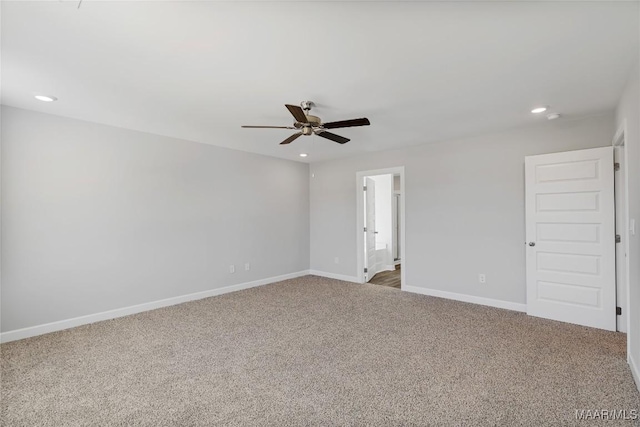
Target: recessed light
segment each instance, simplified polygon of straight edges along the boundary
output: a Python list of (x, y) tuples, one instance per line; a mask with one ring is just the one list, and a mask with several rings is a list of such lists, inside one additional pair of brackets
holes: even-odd
[(532, 113), (536, 114), (544, 112), (547, 110), (547, 107), (537, 107), (533, 109), (532, 108), (531, 113)]
[(547, 119), (550, 120), (554, 120), (560, 118), (560, 114), (556, 113), (551, 113), (547, 115)]
[(309, 155), (305, 153), (302, 153), (298, 155), (301, 157), (306, 157)]
[(57, 100), (57, 98), (53, 96), (45, 95), (35, 95), (35, 98), (41, 101), (48, 102), (52, 102)]

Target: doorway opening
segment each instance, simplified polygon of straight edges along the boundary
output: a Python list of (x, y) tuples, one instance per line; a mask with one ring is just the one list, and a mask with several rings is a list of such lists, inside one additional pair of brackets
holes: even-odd
[(356, 174), (357, 206), (358, 278), (360, 282), (402, 289), (405, 282), (404, 278), (406, 269), (405, 251), (404, 190), (404, 167), (359, 172)]

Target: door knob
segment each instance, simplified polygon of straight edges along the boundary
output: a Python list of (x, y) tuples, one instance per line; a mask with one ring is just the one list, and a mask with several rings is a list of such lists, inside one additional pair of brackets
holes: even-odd
[(535, 242), (529, 242), (528, 245), (532, 247), (535, 246)]

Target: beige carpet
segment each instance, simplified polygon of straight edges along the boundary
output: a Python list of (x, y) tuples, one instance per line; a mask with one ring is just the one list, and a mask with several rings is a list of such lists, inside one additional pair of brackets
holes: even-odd
[(382, 286), (349, 284), (335, 280), (310, 276), (1, 345), (2, 426), (261, 426), (333, 426), (337, 425), (420, 426), (472, 426), (619, 425), (615, 422), (575, 421), (575, 409), (638, 409), (638, 395), (625, 359), (625, 335), (529, 317), (524, 314), (417, 295)]

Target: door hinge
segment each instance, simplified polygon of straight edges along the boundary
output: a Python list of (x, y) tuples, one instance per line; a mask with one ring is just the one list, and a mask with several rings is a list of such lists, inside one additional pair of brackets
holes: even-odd
[(615, 234), (615, 243), (621, 243), (621, 236), (617, 234), (616, 236)]
[(620, 307), (616, 307), (616, 315), (622, 315), (622, 308)]
[(368, 269), (366, 268), (364, 268), (364, 273), (367, 273), (368, 271)]
[(367, 232), (367, 228), (365, 226), (364, 228), (364, 232)]
[(367, 192), (365, 191), (367, 191), (367, 187), (365, 186), (363, 186), (363, 191)]
[(616, 162), (614, 164), (614, 171), (619, 171), (620, 169), (620, 163)]

